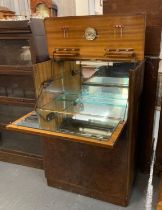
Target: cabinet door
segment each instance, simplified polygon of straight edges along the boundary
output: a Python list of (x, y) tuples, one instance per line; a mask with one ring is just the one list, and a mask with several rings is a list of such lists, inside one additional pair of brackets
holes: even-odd
[(29, 39), (13, 39), (9, 38), (3, 39), (5, 38), (0, 38), (0, 65), (5, 65), (12, 66), (10, 65), (21, 66), (30, 66), (32, 65), (33, 57), (32, 53), (31, 40)]
[(32, 75), (31, 76), (15, 75), (0, 75), (0, 96), (8, 97), (21, 98), (34, 99), (35, 97), (34, 91), (34, 87)]
[(103, 147), (110, 148), (110, 149), (114, 147), (116, 143), (124, 128), (125, 128), (126, 122), (119, 123), (119, 124), (113, 133), (111, 137), (111, 138), (106, 141), (101, 141), (85, 137), (78, 136), (70, 134), (66, 134), (52, 131), (44, 130), (39, 127), (39, 120), (36, 116), (36, 114), (35, 112), (31, 112), (10, 124), (6, 126), (6, 129), (13, 131), (24, 133), (34, 134), (36, 135), (53, 138), (56, 137), (64, 138), (65, 140), (70, 141), (79, 142), (87, 144), (95, 145)]

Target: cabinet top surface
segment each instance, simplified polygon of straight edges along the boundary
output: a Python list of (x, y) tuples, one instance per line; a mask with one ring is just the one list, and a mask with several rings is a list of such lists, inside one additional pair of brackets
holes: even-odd
[(78, 60), (113, 60), (130, 61), (134, 60), (136, 61), (140, 61), (144, 59), (144, 53), (145, 31), (145, 16), (141, 15), (125, 16), (108, 15), (104, 16), (86, 16), (68, 17), (64, 17), (46, 18), (44, 24), (45, 22), (45, 27), (48, 46), (48, 51), (51, 58), (59, 59)]

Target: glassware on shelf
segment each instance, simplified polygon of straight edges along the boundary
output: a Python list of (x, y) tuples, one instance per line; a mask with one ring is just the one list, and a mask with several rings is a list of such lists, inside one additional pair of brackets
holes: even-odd
[(0, 65), (11, 66), (17, 66), (32, 65), (31, 53), (29, 43), (29, 39), (10, 39), (6, 38), (8, 39), (1, 39), (0, 42), (0, 47), (1, 45), (0, 52)]
[(21, 52), (20, 57), (21, 63), (23, 63), (27, 65), (28, 64), (32, 64), (31, 61), (31, 55), (30, 46), (22, 46), (21, 48)]

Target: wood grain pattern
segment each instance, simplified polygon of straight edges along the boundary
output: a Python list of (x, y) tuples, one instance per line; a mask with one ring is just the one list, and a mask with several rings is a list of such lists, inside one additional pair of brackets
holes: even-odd
[(26, 106), (33, 107), (34, 109), (35, 101), (36, 103), (35, 99), (20, 98), (14, 97), (16, 98), (12, 97), (0, 96), (0, 104), (9, 104), (22, 106)]
[(158, 0), (154, 1), (154, 4), (152, 4), (152, 0), (147, 0), (147, 4), (145, 0), (132, 0), (128, 4), (128, 0), (119, 1), (121, 0), (114, 0), (110, 1), (108, 0), (104, 0), (103, 5), (103, 14), (117, 14), (128, 14), (146, 14), (146, 32), (145, 51), (145, 55), (155, 56), (159, 56), (160, 52), (160, 47), (161, 35), (162, 25), (161, 18), (162, 20), (161, 4), (161, 0)]
[(26, 166), (36, 168), (43, 169), (43, 158), (41, 156), (29, 154), (22, 152), (15, 151), (11, 150), (4, 149), (0, 149), (0, 161), (1, 161), (17, 164)]
[(161, 179), (159, 189), (159, 197), (157, 205), (157, 210), (162, 210), (162, 176), (161, 174)]
[[(61, 88), (61, 80), (56, 80), (61, 77), (62, 77), (62, 74), (64, 74), (64, 85), (66, 90), (71, 91), (69, 90), (73, 90), (77, 91), (80, 90), (80, 75), (79, 73), (80, 69), (79, 65), (75, 64), (75, 62), (62, 62), (64, 61), (58, 62), (54, 62), (53, 60), (49, 60), (49, 61), (44, 62), (34, 65), (33, 68), (34, 77), (36, 96), (38, 97), (39, 94), (41, 89), (42, 84), (46, 81), (51, 80), (55, 81), (55, 87), (57, 86), (60, 90)], [(71, 71), (73, 70), (73, 69), (78, 71), (78, 74), (74, 76), (73, 76)]]
[[(154, 118), (155, 102), (157, 82), (157, 78), (159, 65), (160, 43), (161, 39), (162, 23), (161, 0), (156, 0), (153, 4), (152, 0), (133, 0), (129, 1), (125, 0), (121, 1), (122, 0), (104, 0), (103, 5), (103, 12), (106, 16), (106, 14), (136, 14), (146, 14), (146, 30), (145, 51), (145, 55), (151, 57), (146, 59), (144, 82), (144, 88), (142, 100), (142, 105), (139, 130), (140, 128), (139, 154), (140, 152), (139, 159), (139, 165), (141, 170), (145, 172), (149, 172), (152, 150), (152, 142), (153, 126)], [(159, 163), (157, 163), (157, 168), (160, 168)]]
[[(72, 57), (73, 60), (82, 59), (93, 59), (112, 60), (112, 58), (105, 57), (105, 49), (131, 48), (135, 50), (136, 60), (143, 60), (144, 56), (145, 29), (145, 17), (140, 15), (132, 16), (110, 16), (91, 16), (73, 17), (49, 18), (45, 19), (45, 27), (47, 39), (48, 49), (49, 54), (52, 59), (55, 49), (60, 48), (80, 48), (80, 55), (76, 57)], [(92, 27), (96, 29), (98, 35), (96, 39), (92, 41), (87, 41), (84, 36), (85, 28)], [(64, 39), (64, 34), (61, 26), (65, 26), (69, 28), (68, 33), (68, 37)], [(123, 31), (123, 35), (121, 37), (121, 31), (118, 29), (115, 30), (114, 27), (116, 25), (124, 25)]]
[[(0, 127), (4, 129), (6, 128), (5, 124), (13, 121), (21, 115), (26, 113), (30, 111), (30, 107), (34, 108), (35, 102), (35, 98), (33, 81), (32, 68), (33, 70), (32, 64), (39, 61), (40, 62), (48, 59), (47, 47), (45, 40), (45, 35), (43, 21), (38, 19), (30, 19), (32, 20), (20, 21), (0, 21), (0, 39), (1, 43), (6, 42), (7, 44), (3, 47), (1, 45), (0, 68), (0, 111), (1, 109), (0, 118)], [(28, 152), (5, 151), (0, 150), (0, 160), (18, 164), (41, 168), (43, 164), (42, 157), (41, 158), (35, 155), (26, 154)], [(19, 61), (21, 51), (21, 47), (28, 45), (30, 46), (32, 61), (31, 65), (26, 65), (18, 62), (15, 66), (15, 60)], [(7, 141), (9, 145), (13, 150), (12, 145), (20, 138), (19, 134), (14, 136), (14, 131), (12, 137), (7, 139), (7, 135), (1, 139), (3, 143)], [(23, 149), (23, 144), (21, 140), (19, 145), (14, 145), (17, 151)], [(29, 142), (26, 136), (27, 141), (26, 143), (26, 147), (30, 147), (30, 141), (34, 140), (34, 138), (30, 137)], [(7, 47), (6, 53), (3, 49)], [(8, 43), (14, 43), (14, 46), (9, 44)], [(23, 140), (25, 141), (25, 136), (23, 136)], [(4, 62), (7, 60), (9, 62)], [(35, 154), (35, 150), (33, 153)]]
[(34, 80), (35, 88), (36, 96), (38, 97), (40, 90), (41, 86), (43, 82), (48, 80), (52, 78), (54, 73), (53, 64), (52, 66), (52, 61), (50, 60), (45, 62), (44, 62), (33, 65), (33, 70)]
[(83, 195), (113, 203), (124, 206), (128, 205), (128, 198), (126, 188), (127, 182), (127, 178), (126, 174), (127, 170), (127, 143), (125, 129), (113, 150), (98, 146), (79, 143), (79, 142), (66, 141), (66, 139), (58, 137), (54, 138), (46, 138), (44, 141), (44, 162), (45, 174), (47, 178), (48, 185), (65, 190), (77, 193)]
[(148, 172), (150, 168), (151, 159), (152, 155), (152, 143), (153, 143), (152, 139), (153, 133), (154, 115), (156, 103), (156, 96), (157, 80), (159, 64), (159, 58), (155, 59), (153, 59), (147, 58), (145, 64), (144, 82), (144, 86), (142, 96), (142, 100), (140, 113), (139, 130), (139, 157), (138, 164), (141, 170), (145, 172)]
[(129, 170), (127, 175), (129, 180), (128, 182), (127, 189), (129, 193), (128, 193), (129, 195), (131, 191), (131, 187), (133, 184), (135, 174), (137, 158), (138, 158), (138, 152), (137, 147), (139, 139), (138, 136), (139, 128), (140, 112), (142, 97), (143, 86), (144, 72), (144, 66), (145, 62), (143, 60), (135, 70), (131, 70), (129, 74), (129, 81), (130, 85), (129, 86), (129, 93), (128, 100), (129, 104), (128, 111), (128, 137), (129, 141), (128, 146), (128, 162), (127, 162)]
[(44, 139), (44, 165), (46, 178), (49, 186), (51, 186), (70, 191), (120, 205), (124, 206), (128, 205), (131, 190), (135, 174), (136, 156), (137, 133), (139, 109), (143, 84), (144, 66), (142, 62), (138, 67), (130, 72), (129, 103), (128, 120), (127, 125), (121, 133), (115, 146), (112, 150), (96, 145), (83, 144), (79, 142), (67, 141), (66, 138), (58, 136), (56, 137)]
[(114, 0), (108, 1), (110, 0), (104, 0), (103, 5), (103, 13), (106, 14), (113, 14), (111, 13), (118, 14), (146, 14), (147, 24), (149, 26), (153, 26), (162, 25), (161, 19), (162, 21), (161, 4), (161, 0), (155, 0), (153, 5), (152, 0), (147, 0), (147, 2), (144, 0), (132, 0), (128, 2), (127, 0), (119, 1), (121, 0)]

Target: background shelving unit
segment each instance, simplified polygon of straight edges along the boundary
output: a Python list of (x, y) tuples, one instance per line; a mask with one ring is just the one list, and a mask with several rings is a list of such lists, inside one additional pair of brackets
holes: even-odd
[(31, 19), (30, 21), (26, 20), (22, 21), (0, 21), (0, 41), (1, 45), (0, 52), (0, 127), (1, 131), (0, 152), (0, 160), (39, 168), (43, 168), (42, 159), (42, 152), (41, 141), (39, 137), (33, 135), (21, 134), (15, 132), (7, 131), (5, 126), (19, 117), (33, 110), (35, 103), (35, 94), (33, 78), (33, 64), (47, 60), (48, 56), (45, 38), (44, 28), (43, 21), (39, 19)]

